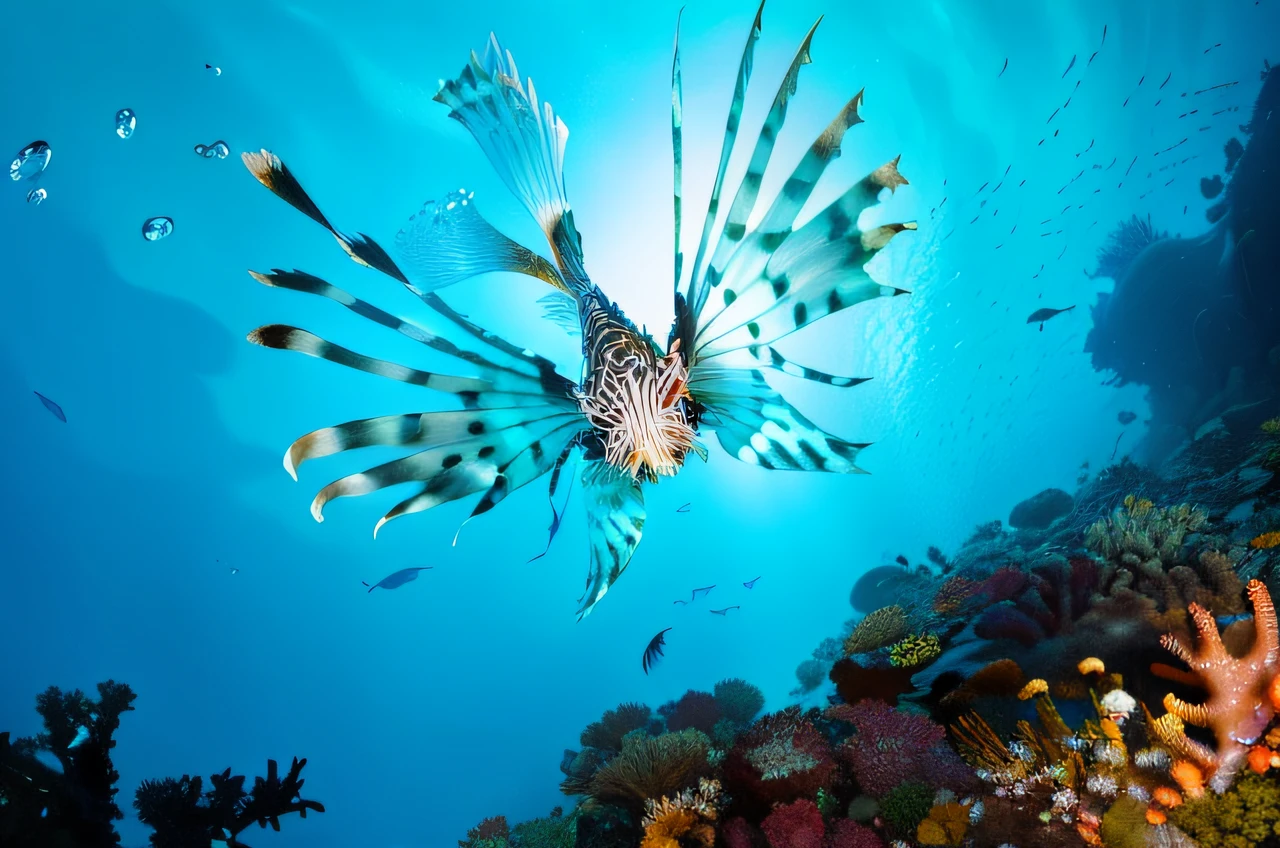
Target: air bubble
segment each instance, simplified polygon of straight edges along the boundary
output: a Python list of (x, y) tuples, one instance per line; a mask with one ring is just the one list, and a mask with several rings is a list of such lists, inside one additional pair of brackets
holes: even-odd
[(151, 218), (144, 222), (142, 229), (142, 234), (143, 238), (149, 241), (157, 241), (170, 235), (174, 229), (174, 223), (172, 219), (168, 217), (161, 216)]
[(220, 140), (210, 145), (199, 144), (195, 145), (193, 149), (196, 154), (204, 158), (215, 159), (225, 159), (230, 153), (229, 147), (225, 142)]
[(133, 133), (136, 127), (136, 116), (131, 109), (125, 108), (120, 110), (116, 113), (115, 120), (116, 134), (122, 139), (128, 139)]
[(51, 158), (51, 149), (45, 141), (35, 141), (24, 148), (17, 154), (10, 166), (10, 176), (13, 181), (36, 180), (48, 165)]
[(47, 197), (47, 191), (43, 188), (39, 188), (28, 191), (26, 198), (27, 203), (37, 205), (43, 202)]

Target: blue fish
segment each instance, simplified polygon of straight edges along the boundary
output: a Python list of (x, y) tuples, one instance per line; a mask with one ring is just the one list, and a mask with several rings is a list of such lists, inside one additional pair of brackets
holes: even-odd
[(65, 424), (67, 419), (61, 407), (57, 403), (37, 392), (33, 392), (40, 400), (45, 407), (56, 417)]
[(362, 581), (362, 585), (368, 586), (371, 593), (376, 588), (383, 588), (388, 590), (395, 589), (417, 579), (420, 571), (429, 569), (433, 567), (410, 567), (395, 572), (372, 585)]

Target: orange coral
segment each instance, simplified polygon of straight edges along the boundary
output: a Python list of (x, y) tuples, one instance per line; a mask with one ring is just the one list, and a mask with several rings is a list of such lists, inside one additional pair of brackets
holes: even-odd
[(1159, 787), (1153, 791), (1153, 800), (1157, 803), (1167, 808), (1174, 808), (1181, 805), (1183, 802), (1181, 795), (1174, 789), (1167, 787)]
[(1171, 775), (1188, 797), (1198, 798), (1204, 795), (1204, 773), (1197, 765), (1185, 760), (1177, 760), (1171, 768)]
[(1258, 774), (1264, 774), (1270, 768), (1273, 755), (1271, 750), (1263, 746), (1254, 746), (1249, 750), (1248, 757), (1248, 763), (1250, 768)]
[[(1257, 634), (1253, 647), (1246, 656), (1236, 659), (1225, 650), (1214, 616), (1196, 603), (1188, 607), (1200, 637), (1199, 648), (1194, 653), (1172, 633), (1162, 637), (1161, 644), (1196, 672), (1208, 692), (1208, 700), (1203, 704), (1187, 704), (1170, 693), (1163, 701), (1169, 715), (1161, 717), (1155, 729), (1161, 736), (1161, 741), (1181, 758), (1192, 761), (1208, 773), (1211, 788), (1220, 793), (1228, 789), (1248, 756), (1248, 746), (1261, 737), (1275, 714), (1275, 709), (1263, 692), (1280, 670), (1280, 630), (1271, 596), (1263, 583), (1254, 579), (1248, 584), (1247, 592), (1254, 609)], [(1189, 738), (1181, 730), (1182, 722), (1212, 729), (1216, 740), (1216, 750)]]
[(1272, 531), (1260, 535), (1251, 540), (1250, 545), (1255, 549), (1260, 550), (1274, 548), (1280, 545), (1280, 532)]
[(1274, 709), (1280, 711), (1280, 673), (1277, 673), (1273, 678), (1269, 687), (1269, 697)]
[(1159, 825), (1164, 824), (1167, 820), (1166, 814), (1162, 811), (1156, 808), (1148, 808), (1145, 815), (1147, 822), (1152, 825)]

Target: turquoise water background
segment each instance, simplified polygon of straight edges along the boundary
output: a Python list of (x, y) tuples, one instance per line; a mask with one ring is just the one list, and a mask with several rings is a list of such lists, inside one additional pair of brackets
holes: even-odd
[[(299, 267), (404, 315), (422, 314), (397, 285), (349, 262), (325, 232), (259, 187), (237, 158), (265, 146), (282, 156), (337, 226), (367, 232), (385, 244), (422, 203), (462, 186), (505, 233), (541, 248), (538, 231), (433, 93), (494, 30), (568, 125), (567, 184), (592, 276), (635, 320), (664, 335), (671, 317), (670, 57), (678, 4), (365, 2), (53, 3), (18, 10), (3, 35), (0, 147), (45, 140), (53, 147), (42, 206), (24, 204), (25, 186), (1, 185), (0, 401), (6, 443), (0, 537), (0, 728), (34, 733), (33, 695), (50, 685), (87, 688), (106, 677), (129, 682), (140, 696), (117, 736), (122, 808), (141, 778), (220, 771), (257, 774), (267, 757), (308, 756), (306, 792), (329, 812), (249, 839), (256, 846), (448, 846), (485, 815), (531, 818), (560, 803), (558, 762), (584, 725), (624, 699), (658, 704), (731, 675), (763, 686), (772, 709), (786, 704), (794, 667), (850, 616), (847, 593), (857, 575), (902, 553), (918, 561), (930, 543), (953, 549), (973, 527), (1048, 485), (1071, 490), (1082, 462), (1105, 466), (1121, 431), (1119, 410), (1145, 411), (1140, 387), (1105, 388), (1082, 352), (1092, 301), (1111, 283), (1084, 276), (1108, 230), (1133, 212), (1188, 237), (1206, 230), (1198, 178), (1222, 172), (1221, 147), (1252, 106), (1263, 57), (1275, 58), (1280, 14), (1276, 2), (935, 2), (900, 5), (777, 0), (767, 7), (744, 124), (752, 133), (807, 26), (825, 13), (774, 161), (786, 171), (851, 94), (865, 86), (864, 124), (851, 131), (811, 210), (893, 155), (910, 182), (877, 215), (921, 222), (876, 262), (877, 278), (915, 293), (847, 310), (786, 347), (808, 365), (876, 378), (854, 390), (783, 386), (802, 412), (844, 437), (876, 444), (862, 455), (870, 477), (767, 473), (721, 452), (648, 490), (646, 537), (628, 572), (587, 620), (573, 619), (588, 552), (578, 504), (546, 558), (526, 564), (544, 546), (550, 513), (541, 481), (455, 534), (470, 501), (370, 531), (395, 495), (332, 504), (320, 526), (306, 508), (318, 487), (380, 458), (336, 457), (289, 480), (279, 460), (291, 440), (322, 425), (444, 406), (411, 387), (246, 344), (244, 333), (266, 322), (292, 323), (369, 354), (414, 361), (413, 348), (321, 301), (259, 286), (244, 271)], [(749, 2), (690, 2), (684, 20), (686, 251), (693, 252), (740, 52), (754, 9)], [(447, 301), (496, 332), (554, 358), (576, 376), (576, 343), (539, 317), (540, 283), (496, 276), (444, 291)], [(434, 568), (395, 593), (367, 593), (361, 583), (416, 564)], [(638, 665), (647, 639), (669, 625), (667, 659), (647, 678)], [(143, 219), (172, 216), (175, 234), (152, 244), (138, 235)], [(1161, 173), (1152, 154), (1183, 139), (1184, 164)], [(191, 147), (224, 139), (234, 154), (223, 162), (195, 157)], [(1077, 306), (1038, 331), (1024, 320), (1036, 308)], [(112, 116), (126, 106), (139, 116), (132, 139), (116, 138)], [(1178, 117), (1189, 101), (1202, 109), (1243, 108), (1200, 123)], [(719, 586), (701, 606), (671, 603), (710, 583)], [(143, 845), (147, 831), (127, 815), (124, 845)], [(54, 420), (31, 392), (60, 402), (69, 422)], [(1111, 178), (1136, 154), (1140, 162), (1121, 190)], [(978, 186), (1003, 180), (1001, 191), (980, 208)], [(1178, 96), (1236, 79), (1233, 88)], [(1137, 445), (1127, 432), (1116, 457)]]

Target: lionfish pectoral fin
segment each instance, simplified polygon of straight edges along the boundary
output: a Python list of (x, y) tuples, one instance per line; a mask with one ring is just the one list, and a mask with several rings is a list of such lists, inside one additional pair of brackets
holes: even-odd
[(491, 33), (482, 61), (473, 51), (470, 62), (455, 79), (443, 81), (434, 99), (450, 108), (450, 116), (464, 125), (476, 140), (503, 181), (538, 222), (552, 248), (564, 282), (575, 292), (586, 291), (589, 285), (582, 263), (580, 240), (565, 193), (563, 167), (568, 130), (548, 102), (540, 102), (532, 80), (523, 83), (513, 58)]
[(708, 362), (700, 362), (691, 373), (691, 388), (695, 397), (711, 414), (704, 418), (704, 426), (715, 431), (722, 448), (737, 459), (763, 468), (844, 473), (865, 473), (856, 463), (857, 456), (867, 444), (848, 442), (824, 431), (802, 415), (765, 381), (762, 374), (757, 370), (724, 368)]
[(490, 224), (476, 208), (472, 191), (460, 190), (437, 200), (426, 203), (398, 233), (395, 239), (403, 270), (411, 277), (417, 292), (430, 292), (485, 273), (506, 272), (521, 274), (542, 280), (568, 296), (572, 293), (552, 263), (504, 235)]
[(578, 619), (586, 617), (627, 567), (640, 541), (646, 516), (641, 483), (599, 459), (584, 463), (581, 475), (586, 504), (590, 559), (584, 594), (579, 600)]
[(320, 210), (280, 158), (266, 149), (262, 149), (259, 153), (246, 152), (242, 154), (242, 161), (257, 180), (279, 197), (327, 229), (335, 238), (347, 254), (356, 262), (379, 271), (405, 284), (409, 282), (384, 249), (372, 239), (364, 234), (348, 235), (337, 229)]

